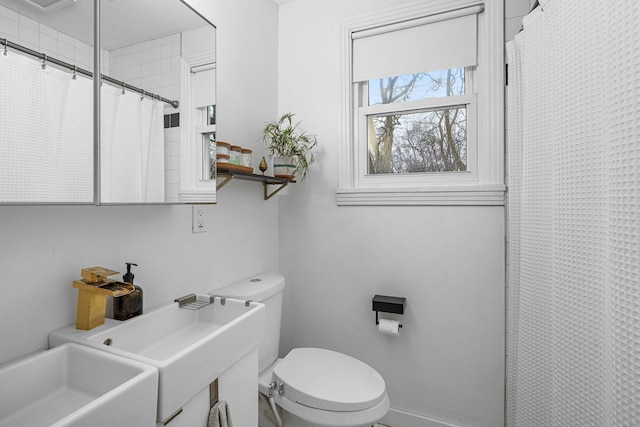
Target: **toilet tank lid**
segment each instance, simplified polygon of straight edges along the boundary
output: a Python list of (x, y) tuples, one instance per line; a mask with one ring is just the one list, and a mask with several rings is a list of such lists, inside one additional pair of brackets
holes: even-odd
[(262, 273), (257, 275), (235, 283), (209, 293), (211, 295), (221, 296), (246, 300), (252, 300), (257, 302), (261, 302), (283, 290), (285, 286), (285, 280), (283, 276), (278, 274)]

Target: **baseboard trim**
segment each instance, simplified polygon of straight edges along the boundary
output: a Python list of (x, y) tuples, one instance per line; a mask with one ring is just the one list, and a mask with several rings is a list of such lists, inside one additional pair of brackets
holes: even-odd
[(385, 417), (379, 421), (380, 424), (391, 427), (462, 427), (462, 426), (448, 422), (427, 417), (398, 409), (391, 408)]

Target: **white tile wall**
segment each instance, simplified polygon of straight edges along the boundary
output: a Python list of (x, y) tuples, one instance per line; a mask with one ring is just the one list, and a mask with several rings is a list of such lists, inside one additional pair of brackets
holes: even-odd
[[(67, 35), (0, 5), (0, 37), (68, 63), (87, 70), (93, 71), (93, 47), (72, 38)], [(108, 68), (108, 53), (102, 50), (102, 61)]]
[(165, 143), (165, 197), (167, 202), (178, 202), (180, 162), (180, 142), (179, 127), (175, 127), (173, 128), (165, 129), (164, 133)]
[[(180, 57), (180, 33), (172, 35), (132, 45), (110, 51), (110, 67), (107, 74), (117, 79), (170, 99), (179, 99), (180, 77), (179, 61)], [(168, 105), (165, 109), (165, 114), (174, 113), (179, 111)]]

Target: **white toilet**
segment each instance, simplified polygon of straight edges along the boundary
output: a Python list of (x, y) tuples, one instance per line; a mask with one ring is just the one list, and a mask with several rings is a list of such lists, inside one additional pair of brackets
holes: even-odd
[[(265, 337), (259, 348), (259, 427), (278, 426), (278, 416), (286, 427), (304, 426), (309, 427), (370, 427), (387, 413), (390, 405), (383, 378), (370, 366), (352, 357), (330, 350), (315, 348), (299, 348), (291, 350), (284, 358), (278, 358), (282, 305), (285, 280), (283, 276), (274, 274), (261, 274), (210, 293), (213, 295), (260, 302), (266, 305)], [(277, 404), (277, 416), (272, 413)]]

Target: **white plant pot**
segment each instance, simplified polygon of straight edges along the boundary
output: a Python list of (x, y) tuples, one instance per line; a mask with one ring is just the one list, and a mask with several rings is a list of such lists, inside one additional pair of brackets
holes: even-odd
[(273, 158), (274, 176), (280, 178), (285, 178), (291, 180), (295, 180), (295, 172), (296, 166), (294, 160), (291, 156), (274, 156)]

